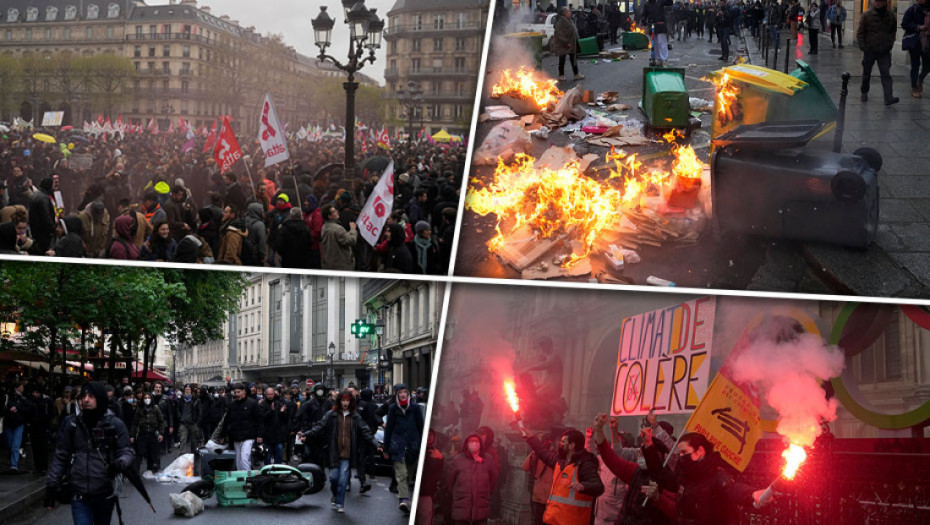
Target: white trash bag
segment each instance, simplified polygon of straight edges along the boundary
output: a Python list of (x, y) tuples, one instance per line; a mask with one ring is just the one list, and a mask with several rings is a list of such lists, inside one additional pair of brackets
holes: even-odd
[(170, 502), (174, 510), (174, 514), (179, 516), (192, 517), (198, 514), (204, 510), (204, 505), (203, 500), (191, 492), (183, 492), (181, 493), (173, 493), (169, 495)]
[(156, 481), (164, 483), (169, 482), (183, 482), (188, 483), (198, 481), (199, 477), (188, 476), (188, 472), (192, 472), (194, 458), (194, 454), (182, 454), (176, 459), (166, 468), (155, 476)]

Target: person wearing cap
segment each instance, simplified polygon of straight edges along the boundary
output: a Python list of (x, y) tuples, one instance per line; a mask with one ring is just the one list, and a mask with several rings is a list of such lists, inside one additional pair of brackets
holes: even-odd
[(415, 476), (420, 444), (424, 428), (424, 420), (423, 413), (412, 398), (406, 384), (401, 383), (394, 386), (395, 402), (388, 411), (385, 425), (384, 442), (386, 447), (385, 458), (392, 460), (398, 490), (399, 508), (405, 512), (410, 512), (410, 500), (408, 475)]
[(45, 506), (50, 509), (54, 506), (60, 484), (66, 472), (70, 469), (73, 494), (71, 501), (72, 516), (75, 524), (109, 524), (116, 501), (114, 482), (117, 475), (130, 469), (134, 458), (127, 429), (122, 421), (108, 410), (105, 386), (102, 382), (88, 382), (83, 388), (79, 397), (83, 408), (80, 415), (67, 417), (58, 435), (53, 459), (47, 476)]

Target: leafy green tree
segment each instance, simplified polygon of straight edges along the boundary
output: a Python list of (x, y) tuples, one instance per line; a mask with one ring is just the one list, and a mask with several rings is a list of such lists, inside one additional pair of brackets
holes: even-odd
[[(11, 55), (3, 54), (0, 57), (0, 120), (4, 120), (4, 117), (8, 117), (16, 108), (16, 102), (22, 74), (20, 61), (16, 59)], [(9, 120), (13, 120), (10, 116)]]

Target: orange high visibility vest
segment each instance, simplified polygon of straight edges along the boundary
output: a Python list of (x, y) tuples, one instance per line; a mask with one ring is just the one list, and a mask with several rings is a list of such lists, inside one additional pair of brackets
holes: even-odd
[(586, 525), (590, 523), (591, 514), (594, 498), (586, 494), (577, 491), (571, 487), (577, 480), (577, 473), (575, 464), (569, 464), (560, 471), (553, 471), (552, 484), (546, 509), (543, 518), (543, 522), (548, 525)]

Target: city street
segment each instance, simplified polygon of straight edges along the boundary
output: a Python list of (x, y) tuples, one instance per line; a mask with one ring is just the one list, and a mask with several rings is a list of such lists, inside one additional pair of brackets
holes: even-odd
[[(389, 492), (390, 477), (379, 476), (370, 481), (373, 487), (365, 496), (358, 493), (358, 480), (352, 479), (352, 492), (346, 497), (346, 513), (341, 515), (330, 509), (330, 491), (328, 485), (319, 493), (303, 497), (295, 502), (277, 507), (257, 505), (245, 507), (220, 507), (215, 497), (205, 501), (205, 511), (192, 519), (197, 523), (232, 525), (262, 523), (370, 523), (374, 521), (386, 524), (403, 524), (408, 522), (408, 516), (398, 509), (396, 495)], [(145, 484), (156, 510), (154, 514), (134, 488), (126, 487), (124, 494), (120, 499), (124, 522), (134, 525), (143, 525), (177, 521), (186, 521), (191, 519), (174, 515), (169, 500), (169, 494), (178, 492), (184, 487), (184, 483), (158, 483), (154, 480), (145, 480)], [(48, 525), (64, 525), (72, 523), (70, 506), (57, 505), (51, 512), (41, 506), (41, 500), (33, 504), (31, 510), (19, 515), (7, 523), (14, 525), (41, 523)], [(178, 453), (174, 452), (162, 459), (166, 466)], [(112, 524), (116, 524), (117, 520), (114, 512)]]
[[(681, 247), (642, 246), (639, 250), (643, 263), (625, 266), (622, 276), (641, 286), (651, 274), (674, 282), (679, 286), (818, 293), (927, 296), (930, 277), (925, 260), (928, 247), (918, 234), (927, 231), (927, 192), (919, 187), (918, 174), (900, 170), (917, 168), (888, 143), (876, 146), (884, 157), (884, 168), (880, 174), (881, 214), (879, 234), (871, 249), (864, 251), (811, 243), (803, 243), (740, 235), (720, 237), (707, 227), (696, 245)], [(853, 73), (845, 140), (845, 151), (900, 138), (877, 128), (885, 126), (880, 119), (894, 119), (894, 133), (929, 132), (915, 121), (925, 115), (907, 90), (906, 65), (896, 64), (893, 71), (902, 103), (887, 109), (878, 100), (866, 108), (858, 101), (858, 63), (862, 55), (851, 45), (842, 50), (831, 49), (829, 38), (821, 36), (820, 55), (808, 57), (805, 44), (801, 54), (792, 44), (791, 55), (810, 63), (835, 102), (839, 97), (839, 77), (842, 70)], [(615, 119), (624, 115), (644, 121), (645, 117), (637, 107), (642, 91), (642, 68), (648, 64), (649, 50), (633, 51), (630, 59), (616, 62), (579, 58), (580, 72), (588, 77), (579, 82), (583, 89), (595, 92), (619, 91), (619, 102), (633, 107), (626, 112), (610, 114)], [(519, 278), (521, 274), (488, 252), (485, 244), (494, 234), (495, 215), (481, 217), (468, 209), (464, 216), (455, 274), (488, 277)], [(701, 79), (722, 66), (719, 44), (708, 44), (706, 37), (671, 42), (668, 66), (685, 68), (685, 84), (690, 96), (713, 101), (713, 84)], [(702, 127), (692, 133), (688, 140), (701, 160), (708, 161), (711, 114), (701, 114)], [(731, 52), (748, 58), (751, 64), (763, 64), (754, 42), (733, 36)], [(547, 140), (533, 139), (533, 156), (538, 158), (549, 146), (563, 146), (573, 141), (566, 133), (552, 132)], [(607, 149), (575, 140), (574, 149), (579, 156), (596, 152), (602, 164)], [(640, 159), (669, 148), (659, 143), (623, 149), (629, 153), (638, 153)], [(491, 57), (485, 81), (484, 105), (500, 103), (486, 96), (497, 77)], [(545, 56), (542, 69), (553, 78), (558, 76), (556, 56)], [(607, 265), (602, 256), (592, 258), (592, 273), (574, 279), (589, 280)], [(481, 144), (496, 122), (479, 123), (475, 144)], [(479, 166), (471, 175), (487, 182), (494, 171), (491, 167)], [(816, 142), (814, 147), (829, 148), (834, 134), (830, 133)], [(571, 80), (558, 83), (563, 92), (577, 84)], [(606, 45), (609, 50), (620, 46)]]

